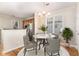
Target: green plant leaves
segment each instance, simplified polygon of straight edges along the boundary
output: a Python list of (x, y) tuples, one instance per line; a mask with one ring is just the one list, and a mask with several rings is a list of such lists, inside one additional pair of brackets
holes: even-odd
[(47, 27), (44, 25), (42, 25), (39, 29), (44, 32), (47, 31)]
[(65, 28), (63, 31), (62, 36), (63, 36), (65, 40), (71, 40), (72, 36), (73, 38), (73, 33), (71, 29), (69, 28)]

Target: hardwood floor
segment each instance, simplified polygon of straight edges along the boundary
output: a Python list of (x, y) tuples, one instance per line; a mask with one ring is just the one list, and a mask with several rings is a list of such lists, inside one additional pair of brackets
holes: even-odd
[(65, 47), (69, 53), (71, 57), (72, 56), (79, 56), (78, 51), (78, 50), (73, 47)]
[(18, 48), (14, 50), (7, 53), (0, 53), (0, 56), (17, 56), (17, 55), (19, 52), (23, 47), (19, 48)]
[(73, 56), (78, 56), (78, 52), (75, 48), (71, 47), (71, 48), (66, 47), (66, 48), (72, 57)]
[[(23, 47), (16, 49), (7, 53), (0, 53), (0, 56), (17, 56), (17, 55), (19, 52)], [(79, 56), (78, 51), (79, 50), (77, 50), (73, 47), (68, 47), (62, 46), (67, 49), (71, 57), (72, 56)]]

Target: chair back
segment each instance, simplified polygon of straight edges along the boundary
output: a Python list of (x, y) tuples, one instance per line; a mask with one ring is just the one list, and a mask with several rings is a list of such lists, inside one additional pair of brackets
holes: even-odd
[(33, 39), (33, 34), (32, 30), (29, 30), (28, 34), (29, 40), (30, 41), (34, 40)]
[(24, 43), (24, 47), (27, 49), (32, 48), (36, 46), (36, 42), (34, 41), (29, 41), (29, 36), (27, 32), (26, 34), (23, 38)]
[(48, 41), (48, 47), (47, 45), (46, 50), (48, 53), (52, 53), (50, 52), (54, 53), (58, 52), (60, 49), (60, 42), (57, 36), (55, 37), (49, 38)]
[(26, 48), (26, 45), (30, 44), (29, 43), (29, 38), (27, 34), (23, 37), (24, 45)]

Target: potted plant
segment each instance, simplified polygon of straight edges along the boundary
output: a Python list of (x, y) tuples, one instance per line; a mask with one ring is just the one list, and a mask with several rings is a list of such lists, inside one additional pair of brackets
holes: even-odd
[(62, 31), (62, 35), (64, 39), (65, 41), (66, 39), (66, 43), (69, 43), (69, 39), (70, 41), (73, 36), (73, 33), (71, 29), (69, 28), (64, 28), (63, 33)]
[(39, 29), (45, 33), (47, 31), (47, 27), (44, 25), (42, 25)]

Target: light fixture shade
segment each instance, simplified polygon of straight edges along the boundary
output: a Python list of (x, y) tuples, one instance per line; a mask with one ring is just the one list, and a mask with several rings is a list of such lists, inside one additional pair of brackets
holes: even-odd
[(42, 16), (42, 15), (39, 11), (38, 16)]
[(50, 12), (48, 12), (47, 15), (48, 17), (50, 14)]
[(42, 14), (46, 14), (46, 11), (43, 11)]
[(39, 11), (38, 16), (49, 16), (50, 14), (50, 12), (42, 11), (44, 12), (40, 12)]

